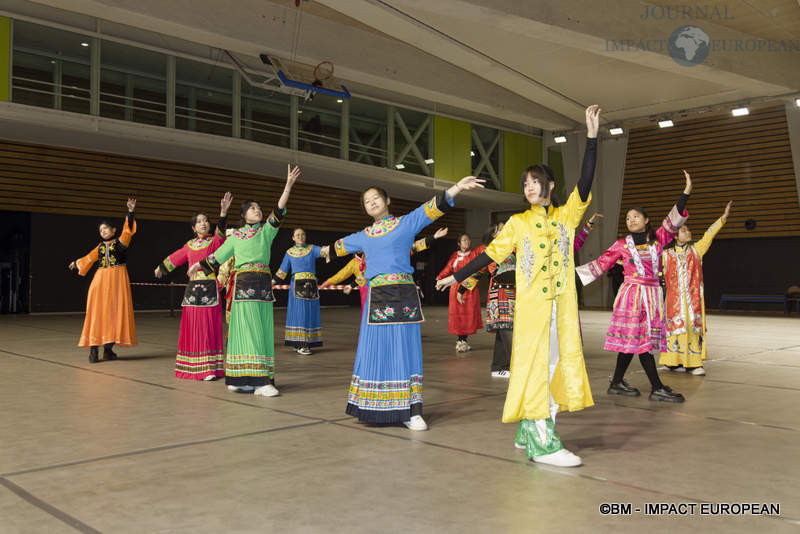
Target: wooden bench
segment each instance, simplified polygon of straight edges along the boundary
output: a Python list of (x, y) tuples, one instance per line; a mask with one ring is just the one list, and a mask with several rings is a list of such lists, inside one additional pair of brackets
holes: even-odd
[(741, 294), (722, 294), (720, 301), (720, 309), (726, 309), (729, 302), (752, 303), (775, 303), (784, 304), (784, 308), (786, 311), (787, 302), (787, 298), (785, 295)]

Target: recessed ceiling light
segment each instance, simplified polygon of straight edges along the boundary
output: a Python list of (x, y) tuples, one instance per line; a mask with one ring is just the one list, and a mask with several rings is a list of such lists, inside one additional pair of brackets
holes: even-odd
[(555, 136), (554, 139), (555, 143), (562, 144), (560, 143), (565, 143), (567, 142), (567, 138), (565, 136), (561, 135), (557, 136)]
[(89, 43), (87, 42), (82, 42), (79, 44), (83, 47), (88, 47), (89, 45)]
[[(473, 157), (476, 155), (474, 151), (470, 151), (470, 156)], [(798, 102), (800, 102), (800, 99), (798, 99)]]
[(303, 110), (297, 110), (299, 111), (296, 113), (301, 114), (303, 113)]
[(396, 169), (401, 170), (405, 168), (405, 165), (401, 163), (397, 164), (395, 166)]
[(429, 165), (434, 163), (434, 159), (430, 158), (428, 159), (424, 159), (425, 163)]
[(337, 103), (343, 103), (343, 99), (337, 99)]
[(799, 107), (800, 107), (800, 98), (796, 98), (795, 103), (796, 106)]
[(673, 121), (669, 119), (665, 119), (667, 120), (660, 120), (658, 123), (659, 127), (662, 128), (673, 127), (674, 125)]
[(749, 114), (749, 108), (745, 106), (743, 107), (735, 108), (731, 110), (732, 115), (736, 117), (741, 116), (745, 116)]
[(609, 129), (609, 133), (614, 136), (619, 135), (623, 135), (624, 131), (622, 127), (613, 127)]

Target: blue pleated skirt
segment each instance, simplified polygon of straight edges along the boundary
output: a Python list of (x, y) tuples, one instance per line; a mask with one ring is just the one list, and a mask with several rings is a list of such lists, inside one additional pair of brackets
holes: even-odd
[(423, 376), (421, 332), (420, 324), (368, 325), (368, 313), (362, 313), (360, 333), (353, 373), (350, 386), (346, 413), (366, 422), (381, 423), (395, 423), (409, 421), (412, 415), (422, 415), (423, 390), (422, 385)]
[(297, 347), (314, 347), (323, 345), (321, 329), (320, 300), (307, 300), (295, 298), (294, 293), (295, 282), (293, 277), (290, 285), (286, 320), (285, 339), (285, 345)]

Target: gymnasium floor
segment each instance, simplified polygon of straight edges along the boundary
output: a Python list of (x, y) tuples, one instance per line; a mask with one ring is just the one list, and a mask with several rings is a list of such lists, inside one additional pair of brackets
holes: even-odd
[[(587, 364), (596, 407), (559, 416), (558, 427), (566, 446), (584, 458), (584, 467), (569, 469), (535, 465), (513, 447), (514, 425), (500, 424), (506, 381), (488, 376), (492, 338), (484, 332), (471, 338), (472, 353), (456, 355), (453, 336), (446, 334), (446, 308), (427, 308), (423, 332), (427, 432), (362, 425), (343, 414), (357, 338), (358, 309), (323, 309), (325, 347), (309, 357), (277, 347), (277, 399), (227, 392), (223, 381), (208, 383), (177, 380), (172, 372), (179, 320), (164, 313), (137, 313), (139, 347), (118, 350), (120, 360), (89, 365), (86, 350), (76, 348), (82, 315), (2, 316), (0, 322), (0, 533), (127, 532), (577, 532), (787, 532), (800, 531), (800, 444), (800, 318), (710, 316), (708, 376), (702, 377), (662, 372), (663, 381), (688, 397), (683, 405), (656, 404), (646, 398), (614, 398), (605, 394), (614, 359), (600, 348), (609, 313), (582, 312)], [(779, 503), (781, 516), (654, 516), (634, 511), (648, 503), (702, 503)], [(612, 516), (599, 513), (601, 503), (632, 503), (632, 516)], [(636, 359), (629, 370), (628, 381), (647, 392), (646, 379)], [(276, 311), (276, 338), (282, 339), (284, 310)]]

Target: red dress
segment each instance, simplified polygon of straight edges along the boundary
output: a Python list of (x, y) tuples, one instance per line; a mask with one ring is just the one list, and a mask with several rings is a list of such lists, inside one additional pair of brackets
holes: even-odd
[[(459, 284), (455, 284), (450, 288), (449, 299), (448, 332), (458, 336), (474, 334), (477, 330), (482, 328), (479, 292), (474, 290), (468, 291), (463, 294), (464, 303), (459, 303), (457, 299)], [(463, 267), (484, 251), (486, 247), (482, 245), (466, 252), (457, 251), (453, 253), (446, 266), (439, 274), (437, 279), (441, 279), (451, 275), (456, 271)]]

